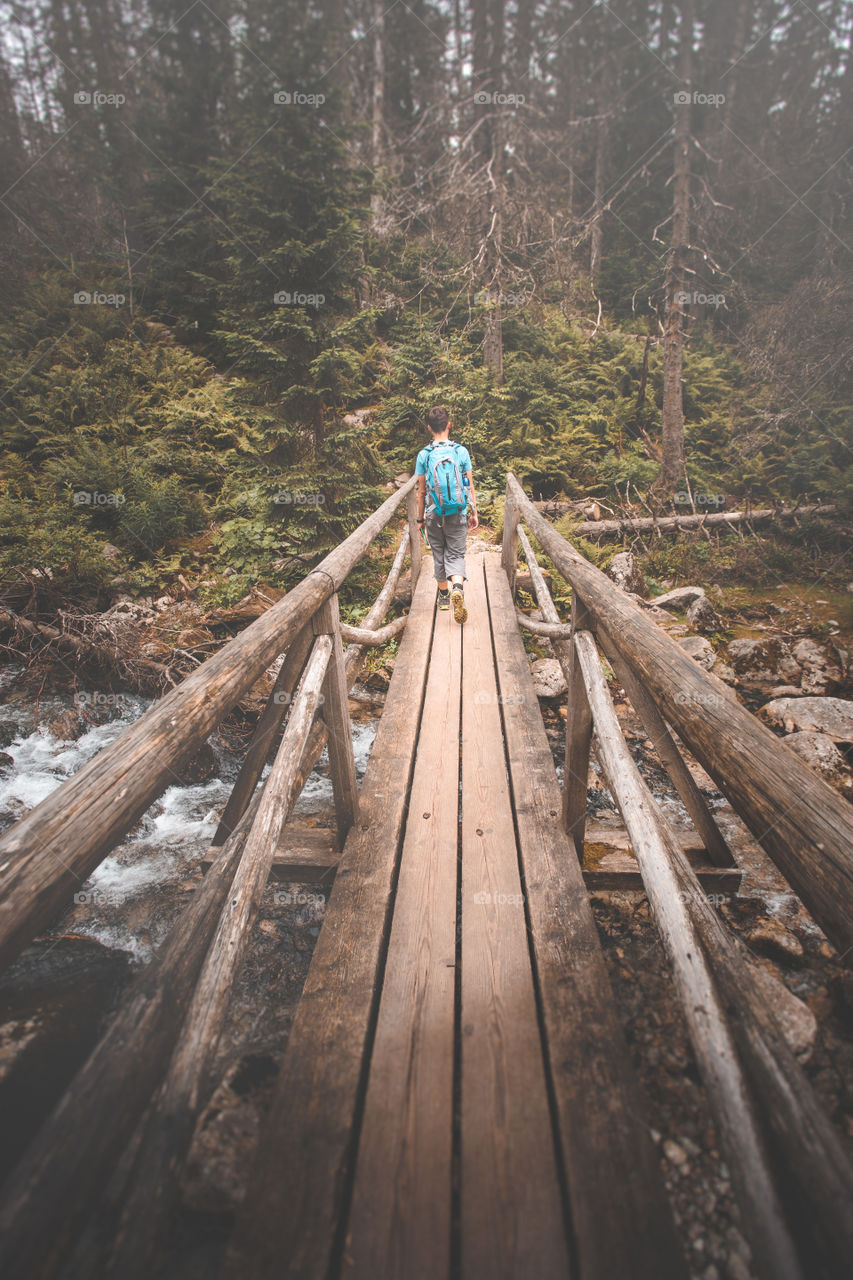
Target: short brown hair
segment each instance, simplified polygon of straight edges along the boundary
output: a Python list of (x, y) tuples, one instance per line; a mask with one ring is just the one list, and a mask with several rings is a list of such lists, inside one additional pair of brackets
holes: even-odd
[(433, 406), (429, 411), (427, 415), (427, 424), (430, 430), (435, 434), (440, 433), (446, 429), (450, 421), (450, 417), (446, 408), (442, 406)]

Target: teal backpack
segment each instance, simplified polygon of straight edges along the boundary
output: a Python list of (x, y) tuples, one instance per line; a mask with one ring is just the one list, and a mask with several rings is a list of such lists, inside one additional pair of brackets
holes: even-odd
[(442, 441), (428, 445), (427, 485), (436, 513), (442, 517), (461, 513), (465, 510), (467, 503), (467, 496), (465, 492), (465, 481), (459, 466), (457, 455), (457, 445), (450, 441)]

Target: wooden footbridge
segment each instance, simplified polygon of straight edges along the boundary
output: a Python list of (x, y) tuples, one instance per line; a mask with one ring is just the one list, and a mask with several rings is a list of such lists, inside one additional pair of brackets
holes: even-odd
[[(0, 1269), (6, 1280), (87, 1275), (123, 1280), (172, 1274), (163, 1262), (164, 1242), (196, 1120), (212, 1094), (211, 1062), (268, 877), (335, 876), (326, 914), (221, 1273), (228, 1280), (337, 1280), (657, 1280), (689, 1274), (609, 986), (582, 869), (588, 763), (592, 743), (629, 833), (641, 882), (669, 959), (753, 1256), (761, 1280), (846, 1275), (853, 1252), (853, 1177), (844, 1151), (755, 984), (747, 961), (702, 886), (738, 882), (731, 855), (682, 756), (686, 748), (703, 765), (843, 955), (853, 956), (853, 827), (848, 806), (550, 526), (509, 476), (502, 553), (470, 558), (465, 628), (436, 608), (434, 582), (421, 570), (410, 480), (289, 593), (9, 831), (0, 843), (0, 958), (7, 966), (45, 928), (250, 686), (283, 654), (275, 686), (218, 829), (205, 877), (156, 959), (135, 977), (106, 1033), (37, 1134), (3, 1191)], [(603, 650), (690, 812), (703, 853), (688, 856), (633, 764), (613, 709), (598, 650)], [(357, 788), (346, 699), (365, 646), (404, 630), (366, 775)], [(565, 784), (558, 784), (519, 628), (549, 635), (569, 681)], [(405, 500), (409, 515), (387, 582), (358, 630), (340, 624), (337, 589)], [(327, 741), (336, 807), (337, 841), (319, 847), (287, 822), (297, 795)], [(573, 589), (572, 620), (561, 624), (522, 522)], [(544, 622), (532, 623), (513, 603), (519, 544)], [(407, 617), (381, 627), (408, 554), (414, 595)], [(264, 784), (259, 781), (283, 721), (283, 734)]]

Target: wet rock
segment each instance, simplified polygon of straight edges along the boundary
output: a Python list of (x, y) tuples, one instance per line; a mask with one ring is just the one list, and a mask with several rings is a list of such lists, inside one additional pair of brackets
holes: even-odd
[(372, 672), (364, 681), (365, 687), (375, 690), (382, 691), (386, 691), (390, 684), (391, 673), (383, 667), (379, 667)]
[(60, 741), (73, 741), (78, 738), (84, 727), (84, 723), (76, 710), (70, 708), (48, 724), (49, 732)]
[(0, 721), (0, 748), (8, 747), (15, 739), (18, 735), (19, 731), (17, 723), (13, 720), (9, 719), (4, 719)]
[(216, 769), (216, 757), (212, 748), (208, 743), (204, 743), (198, 753), (182, 767), (176, 770), (177, 779), (181, 785), (196, 785), (210, 778)]
[(750, 961), (750, 969), (766, 1004), (770, 1008), (791, 1051), (803, 1062), (810, 1057), (817, 1037), (818, 1025), (815, 1015), (806, 1003), (793, 994), (774, 972), (769, 962)]
[(536, 696), (540, 698), (555, 698), (563, 696), (567, 691), (568, 687), (559, 661), (552, 658), (539, 659), (532, 664), (531, 669)]
[(746, 932), (746, 937), (751, 947), (771, 958), (787, 961), (803, 958), (803, 947), (798, 938), (793, 934), (776, 917), (769, 917), (758, 921)]
[(850, 769), (844, 757), (831, 737), (825, 734), (806, 731), (800, 731), (789, 735), (784, 741), (790, 747), (813, 769), (833, 785), (844, 788), (853, 786)]
[(648, 594), (648, 588), (643, 574), (633, 554), (626, 551), (616, 554), (610, 562), (607, 571), (609, 575), (618, 586), (625, 591), (643, 597)]
[(679, 611), (686, 609), (696, 601), (705, 595), (704, 588), (696, 586), (682, 586), (674, 589), (652, 599), (651, 603), (658, 608), (673, 608)]
[(801, 687), (806, 694), (822, 695), (831, 687), (835, 688), (841, 683), (842, 673), (835, 651), (831, 645), (808, 638), (802, 638), (794, 645), (793, 656), (803, 669)]
[(687, 608), (686, 616), (691, 625), (700, 632), (714, 632), (722, 629), (722, 622), (707, 596), (703, 595), (699, 597)]
[(800, 688), (790, 685), (779, 685), (769, 691), (769, 697), (772, 699), (791, 697), (799, 697), (803, 696), (803, 692)]
[(645, 601), (637, 596), (633, 596), (636, 602), (642, 605), (648, 617), (657, 623), (667, 624), (676, 623), (677, 621), (673, 614), (664, 609), (660, 608), (653, 602)]
[(787, 643), (779, 637), (770, 636), (762, 639), (739, 638), (729, 643), (727, 652), (733, 668), (742, 687), (750, 691), (766, 693), (780, 684), (799, 685), (802, 672)]
[(833, 697), (810, 697), (776, 699), (765, 704), (758, 713), (771, 724), (783, 727), (788, 734), (801, 731), (828, 735), (834, 742), (853, 743), (853, 702)]
[(107, 628), (114, 626), (150, 621), (153, 616), (153, 611), (150, 600), (135, 600), (129, 597), (121, 597), (106, 611), (101, 616), (100, 623)]
[(678, 641), (680, 647), (704, 669), (708, 671), (712, 670), (717, 660), (717, 655), (709, 641), (701, 636), (691, 635), (683, 638)]
[(675, 1166), (685, 1166), (689, 1158), (682, 1145), (672, 1140), (666, 1140), (663, 1145), (663, 1151), (668, 1161)]
[(0, 774), (13, 766), (15, 762), (13, 757), (7, 753), (3, 752), (0, 752)]

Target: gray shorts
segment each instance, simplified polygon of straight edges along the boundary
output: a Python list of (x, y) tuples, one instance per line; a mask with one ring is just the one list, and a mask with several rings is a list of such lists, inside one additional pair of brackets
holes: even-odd
[(442, 518), (434, 512), (427, 513), (425, 527), (428, 540), (433, 553), (435, 581), (444, 581), (455, 575), (465, 576), (465, 555), (468, 525), (468, 515), (464, 512)]

